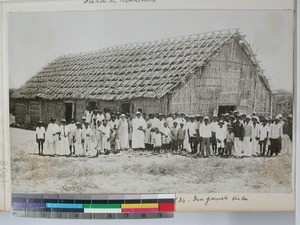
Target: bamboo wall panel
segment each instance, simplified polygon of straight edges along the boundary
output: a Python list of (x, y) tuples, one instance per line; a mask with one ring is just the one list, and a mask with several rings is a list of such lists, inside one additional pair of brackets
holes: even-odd
[[(214, 111), (218, 110), (218, 106), (223, 105), (235, 105), (241, 112), (249, 114), (254, 110), (254, 106), (259, 109), (260, 114), (265, 115), (270, 112), (269, 95), (268, 91), (258, 77), (254, 68), (246, 58), (242, 52), (237, 42), (233, 41), (222, 48), (222, 51), (205, 67), (201, 76), (196, 76), (184, 87), (176, 92), (172, 99), (171, 109), (176, 112), (183, 111), (183, 112), (193, 114), (198, 113), (211, 116)], [(256, 95), (260, 97), (255, 100)]]

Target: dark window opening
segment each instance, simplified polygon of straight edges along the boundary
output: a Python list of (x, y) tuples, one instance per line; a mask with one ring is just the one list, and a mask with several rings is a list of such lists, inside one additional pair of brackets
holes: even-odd
[(227, 106), (219, 106), (218, 112), (218, 116), (221, 116), (223, 114), (231, 112), (229, 111), (234, 111), (237, 107), (233, 105), (229, 105)]

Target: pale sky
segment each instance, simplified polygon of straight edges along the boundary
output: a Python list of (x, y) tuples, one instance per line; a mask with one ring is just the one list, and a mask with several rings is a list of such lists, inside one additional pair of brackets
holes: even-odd
[(190, 10), (188, 11), (109, 11), (87, 12), (59, 12), (37, 13), (11, 13), (9, 19), (9, 50), (10, 88), (18, 88), (39, 71), (43, 67), (57, 57), (64, 54), (91, 51), (122, 44), (149, 41), (154, 41), (159, 39), (232, 28), (239, 28), (241, 33), (246, 35), (246, 39), (251, 45), (259, 60), (272, 89), (285, 89), (292, 92), (293, 84), (293, 42), (292, 38), (293, 32), (293, 11), (234, 11)]

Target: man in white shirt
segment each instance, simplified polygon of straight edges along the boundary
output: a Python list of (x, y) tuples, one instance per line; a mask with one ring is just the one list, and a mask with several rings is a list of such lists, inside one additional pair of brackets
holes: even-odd
[(225, 142), (227, 132), (227, 128), (224, 125), (224, 121), (222, 120), (220, 120), (218, 124), (218, 128), (216, 130), (216, 137), (217, 141), (218, 153), (217, 155), (223, 156), (224, 152)]
[[(84, 142), (83, 147), (83, 154), (84, 156), (88, 153), (86, 152), (92, 151), (92, 144), (93, 132), (88, 122), (85, 122), (85, 126), (83, 130), (82, 129), (82, 134)], [(90, 154), (89, 152), (88, 154)]]
[(97, 116), (96, 121), (97, 119), (97, 123), (99, 120), (102, 124), (102, 122), (105, 118), (105, 117), (101, 110), (99, 110)]
[(75, 123), (75, 119), (73, 118), (72, 117), (71, 122), (68, 126), (69, 132), (68, 138), (69, 142), (69, 145), (70, 155), (75, 155), (75, 145), (74, 140), (75, 132), (77, 128)]
[(60, 126), (60, 134), (59, 138), (60, 142), (60, 146), (59, 153), (57, 154), (64, 155), (68, 155), (69, 153), (69, 144), (68, 137), (70, 132), (68, 126), (66, 125), (66, 121), (67, 120), (63, 119), (61, 121), (62, 124)]
[[(205, 158), (210, 156), (210, 139), (212, 135), (211, 127), (209, 123), (209, 119), (206, 115), (206, 117), (204, 117), (204, 121), (200, 126), (199, 132), (201, 144), (201, 147), (200, 156), (203, 156)], [(204, 154), (204, 146), (206, 150), (206, 154)]]
[(253, 129), (252, 136), (252, 156), (258, 156), (259, 154), (258, 150), (259, 148), (259, 135), (260, 125), (258, 124), (259, 118), (257, 116), (253, 116), (252, 119), (252, 125)]
[(278, 116), (275, 118), (275, 122), (271, 125), (270, 129), (270, 133), (271, 149), (271, 156), (272, 156), (275, 154), (276, 157), (278, 155), (281, 149), (281, 141), (283, 134), (282, 125)]
[(50, 155), (56, 155), (58, 152), (58, 146), (60, 131), (58, 124), (57, 125), (56, 120), (53, 116), (50, 121), (52, 122), (48, 125), (46, 133), (46, 137), (48, 149)]
[(260, 126), (259, 133), (259, 138), (260, 152), (260, 156), (265, 156), (266, 152), (266, 146), (268, 138), (269, 132), (269, 130), (267, 125), (266, 123), (267, 121), (264, 117), (261, 122), (262, 122), (262, 125)]
[(36, 129), (36, 141), (38, 145), (38, 149), (39, 155), (43, 155), (43, 147), (45, 140), (45, 129), (42, 125), (42, 121), (40, 121), (39, 120), (38, 125)]
[(192, 149), (191, 154), (196, 154), (197, 152), (197, 143), (198, 145), (197, 137), (198, 139), (197, 134), (197, 124), (195, 120), (195, 118), (196, 117), (192, 116), (191, 115), (190, 120), (191, 121), (188, 127), (188, 136), (190, 141), (191, 151)]
[(213, 115), (212, 120), (212, 122), (210, 124), (212, 135), (211, 141), (212, 145), (212, 150), (214, 155), (218, 154), (217, 153), (217, 144), (216, 135), (216, 131), (218, 127), (217, 115)]

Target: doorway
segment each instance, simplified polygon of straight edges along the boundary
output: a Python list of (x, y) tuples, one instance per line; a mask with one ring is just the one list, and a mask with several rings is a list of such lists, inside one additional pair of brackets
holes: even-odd
[(232, 111), (233, 112), (237, 107), (233, 105), (230, 105), (226, 106), (219, 106), (218, 112), (218, 116), (221, 116), (222, 114), (229, 113), (229, 111)]
[(73, 104), (71, 103), (65, 103), (65, 118), (68, 123), (70, 122), (73, 117)]
[(121, 103), (121, 113), (127, 114), (125, 113), (130, 113), (130, 102), (125, 102), (127, 103)]
[(89, 109), (92, 111), (97, 109), (96, 104), (96, 102), (94, 101), (90, 101), (89, 104)]

